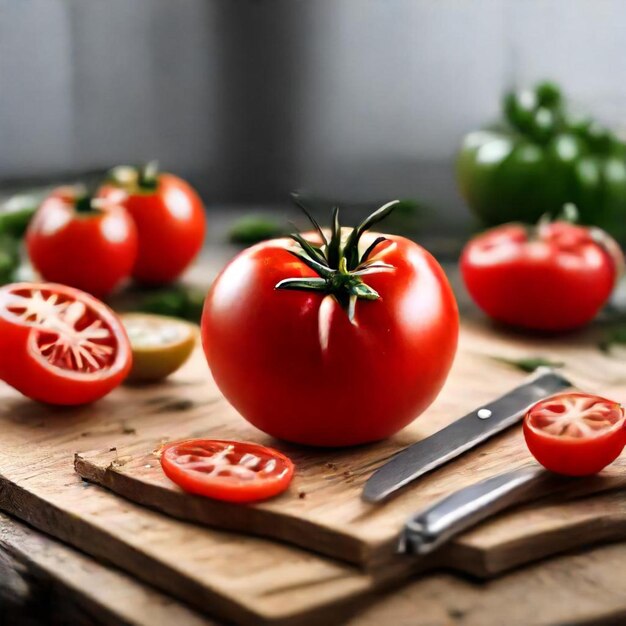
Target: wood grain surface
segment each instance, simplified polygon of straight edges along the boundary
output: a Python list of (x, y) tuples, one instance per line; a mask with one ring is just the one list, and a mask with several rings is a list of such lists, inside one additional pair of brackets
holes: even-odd
[[(341, 611), (338, 618), (348, 626), (377, 626), (382, 623), (406, 626), (552, 626), (567, 624), (620, 624), (626, 620), (626, 544), (614, 544), (558, 557), (522, 568), (487, 583), (440, 573), (419, 578), (394, 591), (383, 594), (372, 594), (350, 609)], [(178, 623), (187, 626), (218, 626), (213, 620), (198, 616), (174, 601), (118, 571), (105, 566), (0, 513), (0, 601), (3, 623), (25, 626), (162, 626)], [(624, 496), (616, 493), (599, 496), (610, 509), (609, 500)]]
[(215, 622), (196, 613), (174, 600), (135, 580), (123, 573), (106, 567), (86, 556), (0, 513), (0, 623), (8, 625), (41, 624), (60, 624), (76, 626), (171, 626), (178, 623), (187, 626), (218, 626)]
[[(242, 421), (218, 395), (199, 354), (166, 385), (156, 387), (125, 387), (93, 406), (68, 411), (52, 410), (27, 401), (5, 387), (0, 387), (0, 421), (4, 440), (0, 455), (0, 506), (32, 524), (126, 570), (209, 613), (243, 623), (301, 623), (338, 617), (336, 606), (407, 576), (414, 567), (413, 560), (388, 561), (390, 539), (408, 512), (430, 498), (486, 475), (530, 461), (522, 448), (519, 432), (512, 432), (466, 456), (460, 466), (453, 464), (425, 479), (385, 507), (365, 512), (356, 494), (371, 471), (400, 448), (424, 436), (518, 383), (524, 375), (494, 360), (490, 356), (537, 356), (534, 343), (491, 332), (492, 341), (481, 328), (464, 328), (460, 354), (447, 387), (432, 408), (411, 427), (387, 442), (354, 450), (317, 452), (277, 444)], [(276, 542), (204, 528), (161, 515), (82, 481), (73, 471), (73, 454), (80, 450), (100, 450), (116, 455), (122, 469), (125, 448), (150, 453), (156, 443), (174, 438), (211, 435), (233, 437), (274, 444), (293, 456), (300, 472), (288, 494), (267, 505), (306, 521), (325, 540), (323, 528), (357, 527), (348, 544), (356, 547), (354, 554), (385, 555), (380, 561), (363, 559), (372, 565), (370, 572)], [(573, 545), (622, 536), (624, 527), (621, 499), (608, 506), (592, 498), (566, 503), (539, 503), (500, 517), (458, 538), (446, 552), (449, 564), (485, 575)], [(607, 388), (616, 399), (624, 400), (625, 361), (602, 354), (590, 345), (540, 342), (542, 356), (556, 356), (567, 363), (566, 373), (582, 387), (596, 392)], [(605, 487), (621, 485), (624, 464), (616, 464), (596, 485)], [(337, 507), (338, 496), (354, 498)], [(592, 523), (603, 513), (601, 525)]]

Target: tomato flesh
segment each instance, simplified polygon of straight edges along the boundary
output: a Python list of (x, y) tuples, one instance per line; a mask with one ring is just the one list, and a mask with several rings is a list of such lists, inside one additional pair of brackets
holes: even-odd
[(548, 469), (556, 473), (573, 476), (581, 476), (595, 474), (615, 460), (621, 453), (626, 443), (626, 432), (624, 412), (620, 404), (598, 396), (580, 393), (567, 393), (554, 396), (538, 403), (529, 410), (524, 420), (524, 435), (529, 449), (538, 462)]
[(80, 404), (98, 399), (120, 384), (129, 371), (132, 359), (128, 339), (121, 323), (115, 314), (103, 304), (88, 294), (64, 285), (19, 283), (0, 288), (0, 378), (30, 398), (49, 403), (66, 405)]
[(601, 231), (562, 222), (554, 222), (533, 229), (519, 224), (508, 224), (490, 230), (471, 240), (462, 253), (460, 267), (465, 284), (473, 300), (491, 318), (513, 326), (548, 331), (562, 331), (582, 326), (592, 320), (611, 295), (624, 259), (618, 245), (606, 234)]
[(229, 502), (242, 503), (264, 500), (280, 494), (288, 488), (294, 473), (294, 465), (290, 459), (273, 449), (256, 444), (232, 441), (196, 439), (168, 444), (163, 448), (160, 459), (164, 473), (183, 490), (198, 495)]

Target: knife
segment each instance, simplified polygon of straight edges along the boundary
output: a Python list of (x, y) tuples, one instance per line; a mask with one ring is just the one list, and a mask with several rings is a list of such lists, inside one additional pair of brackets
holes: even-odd
[(420, 512), (411, 516), (406, 522), (398, 543), (397, 553), (423, 556), (432, 552), (457, 534), (470, 528), (486, 518), (514, 505), (520, 504), (548, 492), (554, 492), (557, 487), (567, 484), (571, 479), (553, 474), (544, 470), (541, 466), (535, 465), (521, 468), (494, 476), (461, 489), (442, 499)]
[(573, 386), (571, 382), (549, 368), (541, 367), (525, 383), (493, 401), (480, 407), (432, 435), (404, 449), (374, 473), (367, 481), (361, 495), (363, 500), (374, 503), (382, 501), (419, 477), (453, 459), (521, 420), (529, 407), (538, 401), (562, 390)]

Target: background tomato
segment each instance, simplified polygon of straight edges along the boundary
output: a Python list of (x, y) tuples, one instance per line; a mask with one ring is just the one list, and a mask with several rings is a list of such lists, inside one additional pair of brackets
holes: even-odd
[(28, 397), (51, 404), (72, 405), (87, 403), (100, 398), (119, 385), (129, 372), (132, 360), (130, 346), (122, 324), (114, 312), (90, 295), (67, 286), (48, 283), (17, 283), (1, 287), (0, 292), (0, 378)]
[(206, 230), (206, 219), (203, 203), (191, 186), (182, 179), (171, 174), (157, 172), (155, 164), (151, 163), (144, 168), (134, 168), (126, 166), (115, 167), (110, 176), (112, 183), (101, 190), (101, 195), (108, 198), (119, 186), (128, 193), (124, 205), (136, 223), (139, 240), (139, 250), (132, 276), (140, 282), (148, 284), (164, 284), (176, 280), (190, 264), (202, 248)]
[[(256, 245), (242, 252), (219, 275), (207, 296), (202, 321), (202, 339), (208, 363), (221, 392), (248, 421), (273, 436), (304, 444), (331, 446), (354, 445), (388, 437), (409, 423), (431, 404), (445, 381), (457, 347), (458, 315), (455, 299), (443, 271), (433, 257), (420, 246), (404, 238), (370, 233), (357, 237), (358, 252), (346, 244), (352, 229), (337, 229), (329, 244), (316, 249), (330, 259), (323, 279), (314, 268), (316, 263), (304, 254), (302, 240), (278, 239)], [(372, 246), (365, 260), (365, 250)]]
[(564, 475), (579, 476), (595, 474), (615, 460), (621, 453), (626, 443), (626, 432), (624, 412), (619, 403), (597, 396), (579, 393), (566, 393), (554, 396), (538, 403), (531, 408), (524, 419), (524, 435), (529, 449), (538, 462), (551, 471)]
[(29, 224), (26, 241), (29, 256), (35, 268), (45, 280), (70, 285), (101, 297), (106, 295), (124, 280), (129, 277), (137, 256), (137, 236), (134, 223), (123, 207), (118, 204), (125, 194), (119, 191), (106, 200), (92, 200), (81, 187), (63, 187), (54, 191), (42, 204)]
[(164, 473), (184, 490), (198, 495), (231, 502), (242, 503), (264, 500), (277, 495), (288, 488), (294, 473), (294, 465), (289, 458), (271, 448), (251, 443), (217, 440), (205, 440), (197, 439), (167, 444), (163, 449), (160, 460)]
[(517, 224), (508, 224), (485, 232), (470, 241), (462, 253), (460, 265), (465, 284), (473, 299), (483, 311), (496, 320), (520, 327), (553, 331), (573, 329), (591, 321), (611, 295), (624, 257), (615, 241), (600, 229), (583, 227), (564, 222), (553, 222), (533, 228)]

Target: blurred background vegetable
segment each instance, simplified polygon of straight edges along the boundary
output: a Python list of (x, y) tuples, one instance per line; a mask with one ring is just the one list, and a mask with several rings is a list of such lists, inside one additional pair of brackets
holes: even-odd
[(540, 83), (535, 88), (507, 93), (503, 101), (503, 116), (499, 123), (467, 135), (458, 156), (457, 171), (461, 193), (473, 211), (486, 226), (515, 221), (534, 223), (544, 214), (555, 216), (566, 203), (574, 203), (578, 209), (581, 223), (599, 225), (622, 242), (626, 241), (626, 144), (611, 131), (603, 127), (594, 119), (573, 114), (555, 83)]

